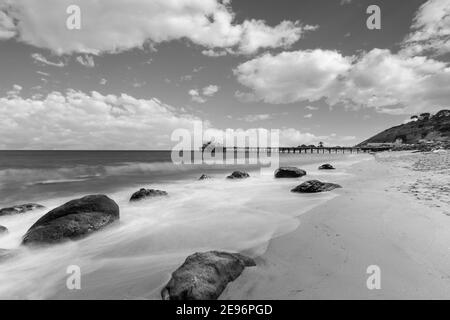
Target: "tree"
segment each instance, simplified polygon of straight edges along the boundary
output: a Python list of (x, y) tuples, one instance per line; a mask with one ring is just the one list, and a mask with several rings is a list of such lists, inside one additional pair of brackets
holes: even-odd
[(325, 147), (324, 146), (324, 143), (323, 142), (319, 142), (319, 143), (318, 147), (321, 148)]

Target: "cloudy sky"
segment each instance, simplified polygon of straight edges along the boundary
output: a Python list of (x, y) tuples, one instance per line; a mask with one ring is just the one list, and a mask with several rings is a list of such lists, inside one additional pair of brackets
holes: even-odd
[[(205, 127), (221, 132), (228, 128), (250, 130), (259, 128), (280, 129), (282, 145), (315, 144), (322, 141), (329, 145), (353, 145), (420, 112), (434, 112), (450, 106), (450, 0), (369, 0), (122, 0), (0, 0), (0, 149), (166, 149), (175, 145), (170, 139), (173, 130), (181, 128), (191, 129), (195, 121), (203, 121)], [(381, 30), (368, 30), (366, 8), (374, 3), (381, 8)], [(80, 7), (81, 29), (68, 29), (67, 21), (73, 11), (66, 12), (72, 4)]]

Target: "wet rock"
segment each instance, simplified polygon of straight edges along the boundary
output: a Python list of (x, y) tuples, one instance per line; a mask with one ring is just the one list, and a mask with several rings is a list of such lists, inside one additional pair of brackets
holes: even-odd
[(317, 169), (322, 170), (331, 170), (336, 169), (330, 164), (324, 164), (318, 167), (320, 168)]
[(39, 219), (27, 232), (23, 239), (22, 244), (27, 245), (57, 243), (66, 240), (74, 240), (87, 235), (106, 226), (119, 219), (119, 206), (112, 200), (104, 195), (91, 195), (70, 201), (63, 205), (52, 210)]
[(142, 200), (146, 198), (161, 196), (166, 196), (169, 194), (165, 191), (153, 189), (149, 189), (141, 188), (140, 190), (136, 192), (131, 196), (130, 201), (138, 201)]
[(275, 178), (296, 178), (301, 177), (307, 174), (306, 171), (295, 167), (281, 167), (275, 171), (275, 175), (274, 173)]
[(330, 191), (337, 188), (343, 188), (338, 184), (322, 182), (317, 180), (310, 180), (303, 183), (291, 190), (291, 192), (304, 193), (314, 193), (321, 192)]
[(241, 179), (248, 178), (250, 177), (248, 173), (240, 171), (234, 171), (231, 175), (227, 176), (227, 179)]
[(211, 179), (211, 177), (205, 174), (202, 174), (198, 180), (204, 180)]
[(5, 227), (1, 225), (0, 226), (0, 236), (4, 234), (8, 233), (8, 229)]
[(213, 300), (217, 299), (226, 287), (228, 283), (234, 281), (243, 271), (245, 267), (256, 266), (254, 260), (250, 258), (237, 253), (232, 253), (213, 251), (198, 253), (189, 256), (185, 261), (182, 266), (172, 273), (172, 277), (161, 293), (162, 300)]
[(21, 214), (37, 209), (41, 209), (45, 208), (45, 207), (39, 204), (33, 203), (26, 203), (28, 204), (23, 204), (5, 208), (1, 209), (0, 210), (0, 216), (11, 215), (17, 214)]

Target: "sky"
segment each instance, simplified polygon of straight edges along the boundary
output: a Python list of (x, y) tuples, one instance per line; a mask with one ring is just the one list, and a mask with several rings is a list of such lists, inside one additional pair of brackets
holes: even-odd
[[(349, 146), (354, 145), (385, 129), (402, 123), (415, 114), (450, 108), (450, 0), (358, 0), (97, 0), (0, 0), (0, 149), (106, 149), (131, 150), (171, 149), (177, 143), (170, 138), (176, 129), (193, 130), (195, 123), (202, 122), (204, 127), (219, 135), (229, 129), (250, 131), (279, 129), (281, 146), (317, 144)], [(371, 4), (380, 7), (381, 29), (368, 29), (366, 22), (370, 15), (366, 11)], [(73, 28), (78, 13), (81, 28)]]

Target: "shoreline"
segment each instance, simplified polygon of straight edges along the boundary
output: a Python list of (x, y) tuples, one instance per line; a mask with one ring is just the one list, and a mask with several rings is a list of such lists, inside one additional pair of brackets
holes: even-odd
[[(414, 198), (414, 194), (402, 191), (402, 185), (415, 183), (419, 175), (396, 158), (403, 153), (389, 153), (385, 162), (384, 154), (378, 155), (376, 159), (361, 162), (352, 166), (350, 172), (356, 175), (347, 181), (336, 197), (299, 216), (300, 224), (295, 231), (270, 240), (267, 250), (257, 261), (257, 268), (247, 268), (235, 282), (229, 284), (220, 298), (226, 299), (445, 299), (450, 295), (450, 253), (448, 249), (450, 238), (450, 219), (435, 199), (428, 200), (426, 204)], [(381, 290), (369, 290), (366, 285), (368, 277), (367, 266), (378, 265), (381, 271)], [(421, 157), (407, 153), (405, 157)]]

